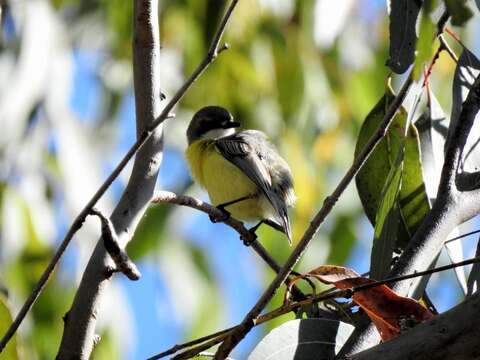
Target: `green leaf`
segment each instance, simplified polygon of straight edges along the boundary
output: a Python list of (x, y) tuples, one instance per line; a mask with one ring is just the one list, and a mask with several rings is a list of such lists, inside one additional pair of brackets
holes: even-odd
[(373, 242), (371, 256), (370, 277), (373, 279), (384, 279), (389, 272), (393, 256), (394, 247), (396, 242), (400, 220), (400, 212), (398, 204), (398, 198), (401, 186), (405, 143), (399, 150), (396, 162), (390, 171), (382, 193), (380, 202), (376, 217)]
[(451, 17), (451, 21), (452, 25), (457, 26), (463, 26), (473, 15), (472, 11), (467, 5), (467, 0), (444, 0), (445, 6)]
[[(377, 146), (363, 166), (356, 177), (356, 184), (359, 195), (366, 215), (372, 224), (375, 224), (375, 219), (377, 211), (381, 198), (381, 192), (384, 186), (387, 175), (390, 169), (390, 165), (388, 153), (388, 145), (384, 138), (379, 142)], [(387, 93), (380, 100), (366, 117), (362, 125), (357, 141), (355, 152), (355, 158), (359, 154), (381, 122), (385, 114), (389, 104), (393, 101), (394, 97), (391, 93)]]
[(411, 125), (408, 130), (405, 145), (405, 155), (404, 159), (402, 183), (400, 193), (400, 202), (401, 214), (409, 234), (409, 238), (413, 236), (423, 220), (430, 210), (430, 206), (428, 200), (426, 192), (425, 183), (422, 171), (420, 150), (419, 135), (415, 126)]
[[(0, 294), (0, 334), (5, 334), (8, 328), (12, 322), (12, 316), (10, 311), (6, 303), (6, 300), (4, 296)], [(2, 353), (2, 359), (8, 360), (12, 360), (19, 359), (17, 347), (16, 335), (14, 335), (9, 342), (5, 348)]]
[(390, 56), (386, 63), (393, 72), (400, 74), (405, 72), (414, 61), (415, 57), (416, 31), (416, 24), (422, 2), (414, 0), (390, 0), (389, 5), (390, 11), (389, 15), (390, 23), (389, 27), (390, 33), (390, 46), (389, 50)]
[(433, 52), (433, 47), (432, 45), (435, 38), (435, 34), (436, 28), (432, 21), (430, 14), (426, 12), (423, 12), (420, 24), (419, 37), (417, 41), (416, 48), (416, 57), (413, 72), (414, 79), (418, 80), (421, 76), (423, 70), (423, 66), (431, 59)]
[[(371, 223), (375, 226), (377, 213), (381, 203), (384, 187), (392, 166), (395, 162), (399, 149), (405, 146), (404, 161), (402, 171), (402, 181), (398, 199), (401, 221), (398, 227), (396, 247), (403, 248), (415, 232), (423, 219), (429, 211), (429, 206), (421, 169), (418, 133), (412, 125), (406, 133), (405, 129), (407, 118), (405, 111), (399, 110), (384, 138), (379, 143), (359, 173), (356, 178), (357, 189), (366, 214)], [(357, 141), (355, 152), (356, 157), (381, 122), (389, 103), (393, 100), (393, 95), (387, 93), (377, 104), (366, 118), (361, 128)]]

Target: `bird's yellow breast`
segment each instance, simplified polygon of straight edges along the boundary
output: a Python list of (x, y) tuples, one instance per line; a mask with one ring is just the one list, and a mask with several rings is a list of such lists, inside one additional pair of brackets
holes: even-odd
[[(218, 205), (249, 195), (258, 193), (258, 188), (240, 169), (222, 156), (215, 148), (214, 143), (210, 140), (198, 140), (190, 145), (187, 149), (186, 155), (194, 180), (207, 190), (211, 201), (214, 205)], [(235, 218), (248, 221), (269, 218), (273, 210), (267, 199), (262, 194), (255, 199), (241, 201), (241, 202), (225, 207)]]

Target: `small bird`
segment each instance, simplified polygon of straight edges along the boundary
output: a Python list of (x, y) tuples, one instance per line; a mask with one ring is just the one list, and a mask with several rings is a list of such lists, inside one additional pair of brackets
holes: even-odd
[(188, 147), (186, 151), (186, 155), (194, 180), (207, 190), (212, 203), (229, 215), (243, 221), (260, 221), (249, 230), (254, 236), (258, 227), (263, 223), (285, 233), (291, 246), (291, 230), (287, 208), (293, 206), (296, 199), (293, 187), (293, 181), (291, 171), (287, 163), (279, 154), (263, 132), (254, 130), (235, 131), (240, 125), (226, 109), (218, 106), (207, 106), (195, 113), (187, 130)]

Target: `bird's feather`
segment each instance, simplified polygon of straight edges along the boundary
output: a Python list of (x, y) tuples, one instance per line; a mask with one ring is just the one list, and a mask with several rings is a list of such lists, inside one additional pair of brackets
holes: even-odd
[(278, 216), (278, 219), (288, 238), (291, 242), (291, 230), (287, 210), (287, 206), (293, 205), (294, 200), (293, 189), (293, 183), (289, 168), (285, 161), (278, 155), (273, 147), (267, 140), (265, 135), (261, 132), (253, 130), (246, 130), (234, 134), (230, 136), (220, 138), (215, 140), (215, 147), (226, 159), (238, 167), (260, 190), (265, 196), (271, 204)]

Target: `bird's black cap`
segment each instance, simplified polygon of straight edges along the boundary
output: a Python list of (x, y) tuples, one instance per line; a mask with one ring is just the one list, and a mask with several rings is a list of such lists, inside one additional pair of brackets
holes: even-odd
[(211, 130), (218, 129), (227, 129), (239, 127), (240, 123), (234, 121), (232, 114), (224, 108), (219, 106), (206, 106), (195, 113), (187, 130), (187, 136), (189, 144), (198, 139), (204, 134)]

